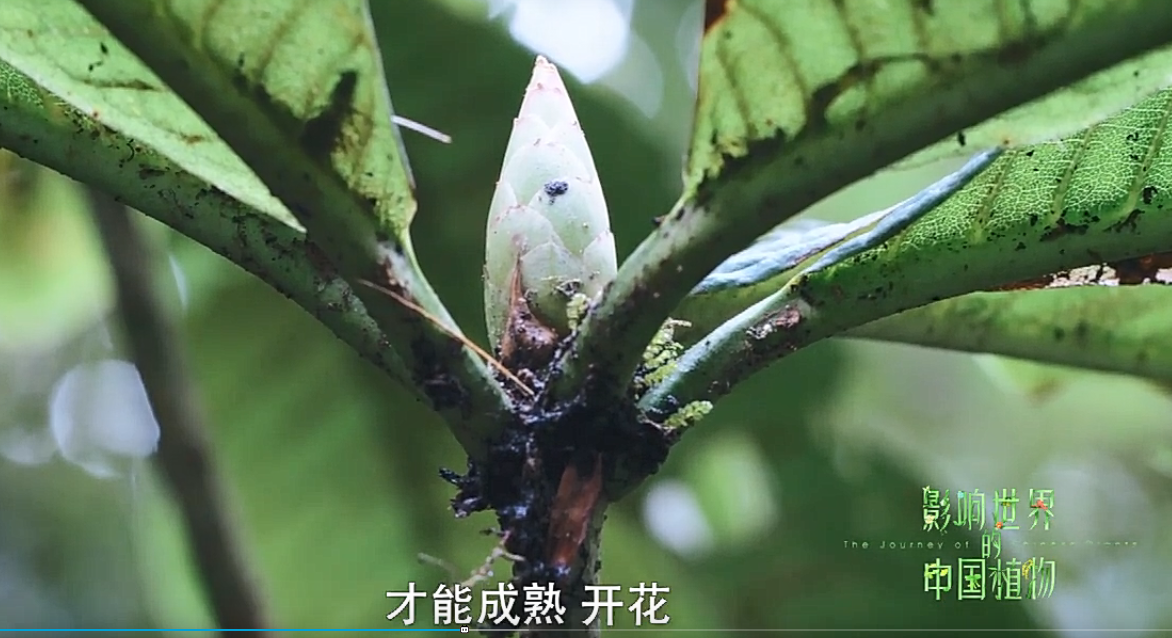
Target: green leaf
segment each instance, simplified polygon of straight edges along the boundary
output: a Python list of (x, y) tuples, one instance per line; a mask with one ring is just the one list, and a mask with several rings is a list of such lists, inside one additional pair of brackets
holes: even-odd
[[(137, 147), (151, 150), (209, 186), (181, 194), (173, 186), (159, 191), (176, 209), (209, 200), (236, 199), (235, 213), (173, 224), (174, 213), (159, 218), (200, 240), (214, 232), (217, 241), (206, 244), (246, 266), (275, 253), (310, 267), (313, 279), (346, 280), (351, 288), (318, 285), (312, 312), (346, 313), (363, 308), (379, 325), (365, 324), (360, 340), (368, 357), (392, 360), (392, 368), (447, 417), (458, 439), (475, 457), (495, 430), (493, 418), (508, 403), (483, 362), (471, 349), (454, 347), (459, 331), (418, 267), (407, 236), (415, 202), (365, 2), (308, 3), (291, 0), (261, 4), (245, 2), (81, 2), (117, 33), (117, 39), (69, 0), (52, 0), (43, 4), (13, 3), (0, 12), (10, 36), (0, 58), (17, 68), (8, 75), (9, 99), (25, 119), (6, 133), (4, 143), (27, 156), (85, 180), (88, 170), (72, 165), (74, 158), (61, 150), (62, 136), (93, 130), (112, 133), (101, 142), (126, 141), (121, 163), (134, 162)], [(244, 249), (223, 235), (224, 223), (258, 232), (266, 250)], [(122, 197), (138, 187), (124, 170), (118, 186), (110, 191)], [(29, 139), (29, 128), (51, 141), (48, 154)], [(397, 300), (358, 283), (366, 281), (398, 293)], [(288, 212), (310, 232), (312, 244), (303, 240)], [(62, 111), (56, 97), (76, 108)]]
[(1165, 251), (1172, 240), (1172, 174), (1172, 145), (1167, 144), (1167, 126), (1172, 113), (1172, 90), (1165, 89), (1103, 123), (1061, 141), (1030, 146), (1006, 153), (971, 183), (901, 235), (846, 262), (817, 273), (796, 284), (803, 299), (841, 329), (930, 302), (1094, 264), (1119, 261)]
[[(699, 106), (688, 171), (689, 183), (700, 189), (720, 187), (719, 178), (729, 173), (757, 172), (769, 163), (780, 169), (776, 151), (785, 149), (787, 174), (780, 176), (787, 185), (769, 189), (772, 195), (812, 178), (824, 180), (879, 168), (880, 158), (895, 160), (914, 150), (1097, 71), (1168, 42), (1167, 28), (1172, 18), (1155, 18), (1156, 2), (1099, 0), (1089, 2), (1009, 5), (993, 0), (960, 3), (903, 1), (884, 6), (821, 0), (801, 5), (748, 0), (726, 4), (722, 15), (710, 18), (702, 56)], [(1139, 67), (1138, 61), (1074, 88), (1073, 95), (1085, 94), (1086, 86), (1102, 88)], [(1167, 84), (1159, 72), (1146, 76), (1133, 100)], [(855, 158), (832, 153), (845, 143), (880, 155)], [(1066, 91), (1049, 99), (1075, 111), (1084, 105)], [(1131, 103), (1114, 101), (1107, 115)], [(828, 170), (831, 157), (839, 161), (836, 170)], [(1169, 21), (1157, 29), (1152, 21)], [(1156, 58), (1166, 63), (1167, 53)]]
[(778, 356), (821, 339), (892, 314), (940, 300), (1092, 264), (1119, 261), (1165, 251), (1172, 240), (1172, 217), (1164, 210), (1172, 206), (1172, 148), (1165, 143), (1167, 123), (1172, 113), (1172, 90), (1165, 90), (1075, 137), (1007, 152), (964, 188), (898, 236), (847, 261), (816, 272), (800, 274), (775, 293), (730, 320), (680, 359), (677, 374), (643, 399), (649, 406), (672, 396), (681, 403), (718, 394)]
[[(84, 117), (153, 149), (183, 170), (208, 183), (250, 207), (295, 228), (301, 228), (286, 208), (273, 196), (250, 169), (197, 114), (73, 0), (11, 0), (0, 9), (0, 58), (28, 79), (23, 80), (3, 72), (7, 103), (14, 103), (15, 93), (37, 93), (28, 81), (54, 95), (57, 99), (77, 108)], [(45, 116), (50, 119), (54, 105), (47, 104)], [(131, 148), (123, 148), (126, 160), (132, 159)], [(63, 128), (68, 123), (56, 120)]]
[[(806, 220), (802, 223), (786, 223), (761, 238), (753, 245), (728, 259), (696, 286), (675, 311), (676, 315), (691, 323), (701, 335), (709, 332), (744, 308), (767, 296), (791, 278), (799, 267), (807, 274), (836, 264), (887, 241), (920, 219), (958, 191), (990, 165), (1001, 153), (1000, 148), (977, 155), (956, 172), (946, 176), (902, 202), (885, 210), (870, 214), (848, 223), (835, 224)], [(798, 232), (798, 228), (807, 228), (806, 232)]]
[(394, 377), (407, 382), (410, 376), (395, 351), (379, 347), (381, 335), (377, 325), (353, 301), (353, 293), (345, 282), (316, 268), (303, 233), (260, 210), (250, 207), (133, 138), (118, 133), (49, 94), (13, 68), (0, 61), (0, 144), (34, 161), (117, 194), (125, 203), (146, 213), (217, 252), (273, 286), (315, 316), (351, 346)]
[(711, 4), (702, 48), (698, 102), (682, 201), (622, 267), (614, 283), (584, 322), (563, 386), (593, 369), (625, 380), (637, 364), (624, 354), (637, 339), (644, 344), (690, 289), (725, 258), (781, 222), (836, 191), (930, 144), (1172, 40), (1172, 17), (1158, 0), (1092, 0), (1076, 3), (1005, 3), (992, 0), (925, 2), (906, 0), (883, 4), (818, 0), (800, 3), (744, 0)]
[(973, 352), (983, 352), (1103, 371), (1136, 374), (1163, 380), (1172, 380), (1172, 338), (1167, 319), (1172, 309), (1172, 287), (1157, 285), (1119, 287), (1091, 286), (1027, 291), (975, 293), (918, 307), (850, 330), (846, 336)]
[(1092, 377), (1095, 373), (1082, 369), (990, 354), (977, 354), (973, 358), (978, 367), (982, 369), (990, 379), (999, 385), (1008, 393), (1015, 394), (1039, 403), (1049, 400), (1077, 380)]
[(944, 158), (970, 154), (972, 150), (994, 146), (1014, 147), (1058, 139), (1081, 131), (1115, 114), (1168, 85), (1172, 70), (1172, 48), (1164, 47), (1092, 75), (1057, 92), (1005, 112), (974, 127), (960, 131), (898, 163), (895, 168), (926, 164)]
[(481, 458), (489, 440), (499, 432), (509, 401), (478, 354), (468, 343), (418, 267), (407, 230), (416, 206), (400, 137), (394, 124), (379, 51), (365, 0), (318, 3), (289, 0), (260, 4), (239, 0), (79, 1), (129, 48), (141, 58), (211, 125), (301, 222), (332, 265), (347, 280), (411, 372), (412, 385), (427, 396), (433, 408), (444, 414), (455, 436), (472, 457)]
[(287, 0), (263, 4), (206, 0), (188, 2), (156, 1), (79, 2), (201, 116), (308, 229), (342, 273), (365, 273), (373, 282), (377, 239), (403, 240), (415, 206), (382, 74), (380, 58), (363, 0), (348, 0), (327, 4)]

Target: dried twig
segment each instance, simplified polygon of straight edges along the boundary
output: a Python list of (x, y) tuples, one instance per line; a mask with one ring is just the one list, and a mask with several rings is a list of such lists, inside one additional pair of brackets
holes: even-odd
[(447, 144), (451, 143), (452, 139), (449, 135), (416, 121), (396, 115), (392, 119), (396, 125), (414, 131), (439, 142)]
[(507, 531), (501, 538), (499, 542), (493, 549), (482, 565), (476, 569), (470, 574), (469, 578), (462, 582), (461, 585), (470, 588), (474, 587), (491, 579), (494, 575), (493, 568), (496, 562), (501, 558), (514, 562), (524, 562), (524, 557), (508, 552), (505, 546), (508, 539)]
[[(508, 534), (504, 533), (499, 542), (491, 551), (483, 563), (471, 572), (468, 578), (457, 584), (462, 587), (471, 589), (491, 579), (494, 575), (493, 567), (498, 560), (505, 559), (514, 562), (524, 562), (524, 557), (511, 553), (504, 548), (508, 538)], [(420, 553), (416, 556), (420, 563), (431, 565), (444, 570), (454, 582), (458, 579), (457, 568), (448, 561), (424, 553)]]
[(449, 328), (419, 305), (385, 287), (366, 280), (359, 280), (359, 283), (379, 292), (385, 294), (433, 324), (439, 330), (445, 333), (471, 350), (513, 383), (521, 390), (530, 397), (535, 396), (535, 392), (499, 361), (465, 336)]

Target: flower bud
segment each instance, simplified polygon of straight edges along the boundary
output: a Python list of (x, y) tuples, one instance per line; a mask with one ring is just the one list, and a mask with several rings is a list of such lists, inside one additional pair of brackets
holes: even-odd
[(605, 200), (592, 157), (565, 87), (555, 66), (538, 57), (506, 150), (501, 173), (490, 208), (486, 237), (485, 304), (488, 333), (492, 343), (503, 351), (511, 333), (535, 328), (511, 325), (521, 315), (560, 338), (571, 333), (567, 305), (577, 293), (593, 300), (617, 273), (617, 258)]

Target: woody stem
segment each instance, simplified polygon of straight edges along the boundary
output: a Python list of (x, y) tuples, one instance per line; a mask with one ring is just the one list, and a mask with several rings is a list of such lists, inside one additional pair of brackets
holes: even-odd
[(582, 546), (582, 550), (578, 552), (577, 562), (571, 566), (571, 572), (578, 575), (568, 588), (564, 588), (562, 604), (566, 612), (561, 625), (544, 628), (535, 628), (525, 635), (529, 638), (564, 638), (567, 634), (575, 636), (584, 636), (588, 638), (599, 638), (606, 609), (599, 609), (592, 620), (588, 623), (594, 609), (586, 604), (592, 600), (587, 585), (597, 585), (600, 563), (601, 536), (606, 514), (606, 503), (600, 501), (593, 511)]

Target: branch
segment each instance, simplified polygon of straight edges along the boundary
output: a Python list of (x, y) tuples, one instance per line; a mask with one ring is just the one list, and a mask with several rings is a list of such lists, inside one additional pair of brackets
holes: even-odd
[[(462, 334), (420, 270), (405, 230), (414, 206), (405, 165), (396, 154), (401, 143), (395, 131), (382, 129), (382, 111), (358, 113), (358, 101), (386, 107), (388, 121), (392, 115), (379, 61), (348, 59), (357, 69), (337, 66), (337, 58), (320, 49), (304, 62), (335, 82), (324, 105), (314, 103), (320, 87), (301, 84), (304, 93), (282, 84), (285, 95), (274, 95), (260, 80), (272, 75), (275, 61), (270, 58), (260, 67), (247, 67), (250, 57), (269, 55), (291, 31), (274, 24), (254, 24), (263, 43), (234, 38), (230, 46), (205, 35), (201, 16), (179, 17), (180, 2), (143, 3), (137, 0), (78, 0), (104, 26), (198, 113), (302, 224), (367, 309), (408, 369), (413, 385), (428, 397), (472, 458), (483, 458), (488, 442), (499, 432), (510, 403), (482, 359), (451, 334)], [(370, 55), (378, 57), (364, 3), (360, 24), (343, 24), (357, 31), (342, 33), (371, 48)], [(369, 282), (392, 291), (444, 323), (439, 326), (398, 301), (360, 283)], [(304, 19), (313, 5), (281, 6), (290, 19)], [(365, 152), (371, 139), (387, 146), (376, 153)], [(362, 191), (375, 179), (384, 181), (372, 192)], [(346, 145), (366, 135), (354, 150)], [(339, 42), (322, 40), (322, 45), (341, 46)], [(301, 78), (316, 76), (304, 69)], [(334, 15), (353, 18), (344, 11)]]
[[(827, 334), (818, 329), (820, 317), (801, 296), (802, 286), (811, 276), (882, 244), (934, 209), (966, 185), (1002, 154), (1000, 148), (977, 155), (956, 172), (942, 179), (895, 207), (870, 230), (847, 240), (827, 251), (777, 292), (758, 302), (726, 322), (688, 350), (681, 356), (673, 373), (640, 399), (640, 408), (656, 413), (671, 414), (679, 407), (698, 400), (712, 400), (728, 392), (736, 384), (780, 357)], [(796, 337), (795, 327), (803, 336)]]
[(585, 522), (585, 534), (571, 564), (567, 566), (573, 576), (571, 584), (563, 589), (560, 602), (566, 611), (562, 624), (546, 628), (534, 627), (525, 634), (526, 638), (561, 638), (568, 635), (586, 638), (599, 638), (602, 633), (602, 619), (605, 611), (600, 611), (590, 623), (586, 622), (591, 616), (591, 595), (586, 586), (598, 586), (601, 561), (601, 546), (603, 529), (609, 504), (600, 501)]
[(685, 347), (690, 346), (746, 308), (776, 291), (805, 266), (829, 249), (839, 245), (851, 238), (873, 232), (877, 224), (894, 211), (897, 205), (846, 222), (832, 223), (808, 219), (783, 224), (762, 237), (750, 247), (730, 257), (698, 284), (672, 313), (672, 318), (690, 323), (686, 330), (673, 335), (675, 341)]
[[(552, 386), (554, 397), (569, 398), (590, 378), (594, 385), (593, 394), (601, 398), (621, 393), (639, 365), (644, 347), (676, 306), (702, 278), (728, 256), (746, 247), (756, 238), (834, 192), (915, 151), (1026, 102), (1039, 98), (1089, 75), (1168, 42), (1172, 15), (1155, 21), (1152, 13), (1110, 2), (1102, 7), (1073, 7), (1086, 12), (1054, 31), (959, 57), (964, 64), (940, 66), (939, 74), (903, 93), (891, 94), (849, 116), (837, 112), (831, 119), (817, 100), (835, 97), (864, 81), (850, 74), (815, 89), (826, 94), (801, 96), (813, 114), (795, 114), (806, 125), (784, 129), (779, 123), (741, 121), (724, 114), (728, 131), (710, 129), (710, 112), (700, 109), (690, 163), (696, 164), (697, 148), (716, 165), (693, 165), (689, 188), (659, 227), (622, 265), (615, 280), (584, 320), (574, 346), (558, 363), (563, 375)], [(728, 32), (718, 26), (706, 38), (703, 56), (715, 71), (701, 79), (701, 96), (707, 80), (713, 95), (733, 89), (717, 56), (720, 38)], [(755, 139), (735, 138), (731, 129), (757, 130)], [(709, 148), (723, 134), (726, 148)], [(728, 102), (750, 97), (719, 95)], [(746, 3), (729, 6), (751, 12)]]
[(203, 415), (180, 351), (179, 339), (154, 291), (150, 273), (155, 271), (148, 246), (135, 227), (128, 210), (101, 191), (90, 188), (87, 196), (112, 268), (122, 322), (134, 360), (140, 371), (150, 404), (161, 430), (157, 460), (184, 516), (188, 538), (220, 629), (261, 629), (267, 627), (260, 590), (244, 559), (244, 553), (230, 523), (227, 500), (215, 469)]

